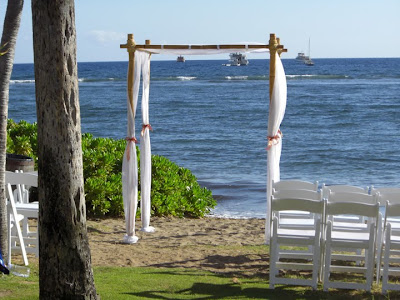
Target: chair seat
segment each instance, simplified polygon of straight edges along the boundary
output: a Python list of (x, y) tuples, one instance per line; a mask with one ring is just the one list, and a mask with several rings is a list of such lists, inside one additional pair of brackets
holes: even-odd
[(289, 211), (284, 211), (280, 212), (280, 214), (281, 216), (292, 215), (296, 216), (297, 214), (297, 216), (308, 217), (311, 215), (309, 212), (293, 210), (287, 210)]
[(34, 210), (38, 210), (39, 208), (39, 203), (37, 202), (34, 202), (30, 203), (15, 203), (16, 208), (17, 210), (20, 209), (27, 210), (31, 209)]
[(369, 232), (353, 232), (335, 231), (333, 230), (331, 234), (332, 239), (339, 240), (358, 241), (369, 241), (370, 237), (370, 236)]
[(279, 222), (279, 226), (292, 225), (299, 225), (314, 226), (315, 222), (314, 223), (314, 219), (310, 219), (292, 218), (280, 218)]
[(277, 232), (280, 237), (288, 236), (293, 237), (315, 237), (315, 230), (298, 230), (290, 229), (278, 228)]
[(392, 235), (391, 238), (391, 243), (400, 243), (400, 236), (394, 235)]
[(336, 222), (336, 220), (333, 224), (333, 227), (341, 230), (354, 231), (364, 230), (368, 229), (367, 224), (360, 223), (344, 222)]

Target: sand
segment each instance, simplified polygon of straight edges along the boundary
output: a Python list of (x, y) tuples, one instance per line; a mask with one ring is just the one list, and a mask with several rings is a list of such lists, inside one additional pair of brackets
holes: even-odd
[[(179, 268), (192, 268), (233, 275), (244, 276), (264, 275), (268, 273), (268, 250), (264, 243), (264, 220), (258, 219), (229, 219), (213, 218), (191, 219), (165, 218), (152, 218), (151, 223), (157, 230), (153, 233), (145, 233), (137, 230), (136, 234), (139, 238), (138, 243), (129, 245), (121, 243), (123, 237), (125, 233), (124, 220), (120, 219), (88, 220), (88, 229), (93, 266), (148, 267)], [(140, 221), (136, 225), (136, 229), (141, 227)]]
[[(87, 220), (87, 226), (93, 266), (144, 267), (169, 268), (193, 268), (199, 270), (205, 270), (229, 276), (260, 276), (265, 277), (268, 273), (268, 249), (264, 244), (264, 238), (265, 220), (257, 219), (228, 219), (208, 217), (199, 219), (162, 218), (151, 218), (151, 225), (157, 229), (154, 233), (145, 233), (140, 231), (141, 221), (136, 222), (136, 235), (140, 238), (137, 244), (123, 244), (122, 241), (125, 234), (125, 222), (123, 218)], [(21, 254), (15, 254), (12, 259), (15, 264), (22, 264), (22, 258)], [(28, 254), (29, 263), (38, 263), (38, 259), (32, 254)]]

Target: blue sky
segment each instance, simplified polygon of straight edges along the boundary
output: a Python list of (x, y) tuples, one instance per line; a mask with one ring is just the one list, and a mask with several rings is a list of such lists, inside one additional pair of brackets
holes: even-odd
[[(276, 33), (289, 51), (282, 58), (294, 58), (299, 51), (308, 52), (308, 41), (311, 37), (311, 57), (316, 58), (375, 57), (400, 57), (400, 0), (337, 0), (333, 1), (315, 0), (303, 1), (293, 0), (279, 1), (257, 0), (238, 1), (232, 0), (140, 0), (76, 0), (76, 22), (78, 41), (78, 61), (122, 61), (127, 59), (126, 50), (118, 48), (121, 43), (125, 43), (127, 33), (133, 33), (137, 43), (144, 43), (144, 39), (150, 39), (153, 44), (217, 44), (241, 42), (268, 42), (270, 33)], [(25, 5), (15, 58), (16, 63), (33, 63), (31, 12), (30, 1), (25, 0)], [(0, 32), (2, 28), (7, 0), (0, 0)], [(152, 59), (175, 59), (175, 57), (158, 55)], [(250, 58), (265, 58), (266, 54), (259, 56), (252, 54)], [(209, 58), (227, 58), (223, 56), (215, 56)], [(191, 59), (200, 59), (194, 55)]]

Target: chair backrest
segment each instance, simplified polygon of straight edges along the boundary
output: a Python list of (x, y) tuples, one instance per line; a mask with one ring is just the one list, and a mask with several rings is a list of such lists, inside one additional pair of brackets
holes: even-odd
[(38, 186), (38, 176), (37, 174), (27, 173), (19, 173), (7, 171), (5, 173), (5, 182), (6, 184), (17, 185), (23, 184), (24, 185), (36, 187)]
[(324, 184), (323, 183), (321, 188), (323, 192), (323, 197), (327, 197), (327, 194), (329, 190), (332, 192), (344, 192), (363, 193), (367, 194), (369, 193), (369, 189), (368, 187), (362, 188), (357, 186), (349, 185), (328, 185), (328, 186)]
[(316, 200), (322, 200), (322, 193), (319, 191), (301, 189), (297, 189), (291, 190), (287, 189), (289, 190), (273, 190), (273, 194), (274, 198), (283, 198), (294, 199), (298, 198)]
[(281, 190), (293, 190), (297, 189), (310, 190), (317, 191), (318, 189), (318, 180), (314, 183), (306, 181), (298, 180), (281, 180), (283, 181), (274, 182), (273, 180), (272, 186), (276, 191)]
[(385, 224), (386, 222), (387, 217), (400, 217), (400, 203), (393, 203), (387, 200), (386, 202), (385, 209)]
[(307, 199), (297, 198), (274, 198), (274, 196), (271, 196), (271, 212), (277, 212), (291, 210), (304, 211), (317, 214), (323, 214), (324, 205), (324, 201), (320, 200)]
[(385, 205), (387, 201), (389, 201), (391, 205), (396, 204), (400, 204), (400, 191), (398, 192), (390, 192), (392, 191), (385, 192), (387, 191), (380, 192), (380, 190), (377, 194), (379, 197), (379, 201), (381, 205)]
[(379, 214), (379, 203), (373, 204), (364, 203), (344, 202), (331, 202), (328, 200), (326, 204), (325, 212), (326, 216), (341, 215), (354, 215), (372, 218), (377, 219)]
[(371, 194), (375, 194), (379, 192), (381, 194), (389, 194), (393, 193), (396, 194), (396, 193), (400, 195), (400, 189), (399, 187), (395, 187), (377, 188), (371, 187)]
[(359, 203), (374, 204), (379, 203), (379, 198), (380, 198), (379, 194), (371, 195), (365, 193), (351, 192), (332, 192), (330, 189), (326, 194), (326, 198), (327, 198), (329, 202), (340, 202)]

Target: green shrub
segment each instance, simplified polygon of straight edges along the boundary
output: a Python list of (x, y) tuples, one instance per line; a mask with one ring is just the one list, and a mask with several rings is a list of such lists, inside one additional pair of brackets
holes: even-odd
[(196, 177), (186, 168), (180, 167), (166, 158), (161, 156), (152, 156), (152, 187), (151, 194), (153, 214), (159, 216), (171, 215), (181, 217), (185, 216), (196, 217), (200, 217), (207, 213), (211, 207), (215, 207), (216, 203), (212, 197), (211, 191), (205, 188), (201, 188), (197, 181)]
[(35, 159), (35, 162), (37, 162), (37, 124), (35, 123), (31, 124), (23, 120), (21, 120), (18, 124), (11, 119), (9, 119), (7, 125), (7, 153), (14, 153), (29, 156)]
[[(82, 135), (83, 171), (85, 186), (87, 215), (92, 216), (123, 216), (122, 181), (122, 160), (126, 144), (125, 140), (116, 140), (109, 138), (95, 138), (92, 134), (86, 133)], [(152, 155), (152, 166), (151, 213), (156, 216), (201, 217), (216, 205), (210, 190), (203, 188), (199, 185), (195, 176), (187, 169), (180, 167), (164, 157)], [(18, 124), (9, 119), (7, 133), (7, 153), (15, 153), (30, 156), (37, 160), (37, 123), (31, 124), (21, 120)], [(139, 171), (139, 192), (140, 190), (140, 169)], [(138, 157), (140, 151), (137, 149)]]

